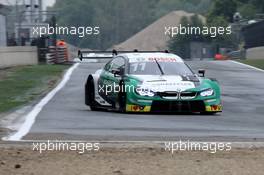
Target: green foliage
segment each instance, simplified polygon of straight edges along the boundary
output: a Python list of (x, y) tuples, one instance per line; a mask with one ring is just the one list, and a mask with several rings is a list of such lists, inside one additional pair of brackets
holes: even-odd
[[(203, 41), (207, 40), (207, 36), (203, 36), (200, 32), (200, 34), (190, 34), (183, 35), (179, 34), (171, 39), (168, 44), (169, 50), (184, 58), (191, 56), (188, 54), (190, 53), (189, 49), (189, 45), (191, 41)], [(202, 28), (204, 25), (202, 21), (198, 16), (199, 15), (194, 15), (189, 18), (185, 17), (182, 17), (180, 23), (183, 27), (197, 27)]]
[[(211, 42), (216, 44), (219, 45), (233, 47), (235, 46), (235, 43), (233, 43), (234, 37), (231, 33), (231, 35), (223, 34), (225, 35), (218, 35), (214, 38), (210, 38), (210, 40)], [(225, 27), (225, 28), (229, 26), (229, 24), (227, 20), (222, 16), (216, 16), (213, 21), (207, 23), (207, 26), (210, 27), (217, 27), (217, 28), (221, 27)]]
[(79, 47), (95, 49), (105, 49), (124, 41), (150, 24), (162, 16), (174, 10), (185, 10), (191, 12), (206, 12), (204, 6), (209, 6), (211, 1), (212, 0), (198, 0), (194, 1), (184, 0), (116, 0), (57, 0), (55, 6), (51, 9), (60, 11), (57, 20), (58, 20), (58, 24), (62, 26), (100, 26), (100, 35), (94, 36), (89, 36), (85, 38), (81, 38), (74, 36), (61, 36), (67, 41)]
[(238, 8), (237, 11), (241, 13), (239, 14), (241, 14), (243, 18), (250, 19), (254, 18), (255, 14), (259, 11), (258, 10), (257, 6), (256, 6), (251, 3), (244, 3), (238, 2), (239, 6), (238, 4)]
[(105, 49), (126, 39), (133, 34), (139, 31), (153, 21), (154, 19), (153, 11), (151, 10), (155, 4), (155, 0), (150, 2), (146, 0), (137, 0), (133, 1), (129, 0), (65, 0), (58, 0), (53, 8), (54, 9), (59, 11), (58, 24), (64, 26), (85, 26), (83, 27), (92, 26), (100, 26), (100, 35), (92, 36), (88, 36), (85, 38), (81, 38), (74, 36), (66, 36), (66, 40), (71, 43), (79, 47), (82, 47), (94, 49)]
[(34, 66), (28, 66), (11, 68), (4, 71), (6, 76), (0, 78), (0, 113), (10, 110), (21, 105), (23, 105), (33, 100), (47, 92), (53, 87), (60, 78), (63, 71), (70, 66), (64, 65), (36, 65)]
[[(202, 33), (198, 34), (189, 34), (181, 35), (179, 34), (171, 39), (168, 44), (169, 50), (184, 58), (189, 57), (190, 55), (190, 43), (194, 41), (211, 43), (213, 45), (219, 47), (221, 46), (226, 47), (226, 46), (231, 47), (235, 47), (234, 38), (235, 37), (231, 34), (216, 35), (216, 37), (212, 37), (209, 33), (207, 35)], [(202, 21), (197, 15), (194, 15), (189, 18), (185, 17), (184, 16), (181, 20), (181, 25), (187, 27), (198, 27), (201, 29), (205, 28), (203, 27), (210, 28), (212, 27), (217, 28), (222, 27), (226, 28), (229, 24), (226, 19), (222, 16), (215, 17), (214, 20), (205, 24)]]
[(59, 13), (58, 18), (58, 24), (64, 26), (100, 26), (100, 35), (92, 36), (88, 36), (84, 38), (80, 38), (76, 36), (62, 36), (65, 40), (78, 47), (94, 49), (106, 49), (114, 45), (124, 41), (150, 24), (162, 16), (174, 10), (184, 10), (188, 12), (198, 13), (207, 17), (207, 21), (209, 25), (214, 23), (223, 21), (228, 23), (232, 22), (234, 13), (238, 11), (241, 12), (242, 16), (246, 18), (250, 18), (256, 14), (254, 13), (259, 13), (264, 12), (264, 5), (263, 0), (57, 0), (52, 10), (58, 10)]
[(215, 0), (214, 3), (211, 8), (208, 14), (207, 19), (209, 23), (213, 21), (216, 16), (221, 16), (225, 18), (228, 22), (232, 22), (233, 20), (233, 16), (237, 10), (237, 4), (235, 0)]
[[(257, 13), (264, 13), (264, 1), (262, 0), (236, 0), (238, 4), (238, 9), (239, 9), (243, 8), (242, 9), (246, 8), (250, 10), (250, 11), (254, 10), (256, 14)], [(243, 6), (247, 6), (248, 7), (243, 7)], [(245, 12), (247, 11), (243, 11), (241, 12)]]
[(214, 17), (220, 16), (224, 17), (228, 22), (232, 22), (233, 20), (233, 16), (235, 12), (240, 12), (243, 18), (248, 19), (249, 19), (253, 18), (256, 14), (257, 13), (264, 13), (264, 1), (262, 0), (214, 0), (209, 12), (207, 15), (208, 21), (211, 22), (216, 18)]
[(197, 0), (193, 1), (187, 0), (159, 0), (156, 6), (156, 11), (157, 17), (159, 17), (168, 13), (175, 10), (183, 10), (189, 12), (197, 13), (201, 13), (202, 14), (207, 13), (207, 8), (204, 8), (209, 6), (212, 4), (212, 0)]

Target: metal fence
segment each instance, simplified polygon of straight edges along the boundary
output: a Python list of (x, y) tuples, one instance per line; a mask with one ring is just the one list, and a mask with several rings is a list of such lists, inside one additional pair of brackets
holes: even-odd
[(264, 20), (259, 22), (251, 24), (247, 26), (242, 29), (242, 33), (245, 41), (245, 49), (256, 47), (264, 46)]

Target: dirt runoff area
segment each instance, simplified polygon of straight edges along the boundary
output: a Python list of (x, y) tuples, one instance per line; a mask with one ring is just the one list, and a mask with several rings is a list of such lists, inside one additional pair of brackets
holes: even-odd
[(229, 152), (218, 152), (214, 154), (207, 152), (196, 151), (190, 152), (179, 151), (172, 154), (160, 148), (142, 147), (110, 148), (110, 147), (87, 153), (81, 154), (71, 151), (42, 152), (41, 154), (37, 151), (33, 151), (31, 146), (20, 146), (16, 145), (0, 145), (0, 174), (3, 175), (73, 175), (174, 175), (172, 174), (187, 175), (197, 174), (206, 175), (263, 175), (264, 169), (264, 148), (244, 149), (233, 149)]

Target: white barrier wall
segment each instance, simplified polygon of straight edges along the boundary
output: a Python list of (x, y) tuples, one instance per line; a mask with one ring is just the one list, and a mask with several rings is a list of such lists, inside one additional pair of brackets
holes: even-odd
[(0, 47), (0, 68), (7, 67), (23, 65), (33, 65), (38, 64), (38, 60), (37, 47), (25, 46), (18, 46), (14, 47)]
[(246, 54), (246, 59), (264, 59), (264, 47), (255, 47), (257, 48), (253, 48), (247, 49)]

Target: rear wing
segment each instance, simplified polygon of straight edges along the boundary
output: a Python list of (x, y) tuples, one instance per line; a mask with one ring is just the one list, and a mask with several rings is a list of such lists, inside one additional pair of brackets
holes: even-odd
[(78, 58), (82, 61), (84, 59), (110, 59), (119, 54), (126, 53), (155, 53), (162, 52), (169, 53), (169, 51), (168, 50), (162, 51), (139, 51), (135, 49), (134, 51), (119, 51), (115, 50), (109, 51), (85, 51), (79, 50), (78, 53)]

